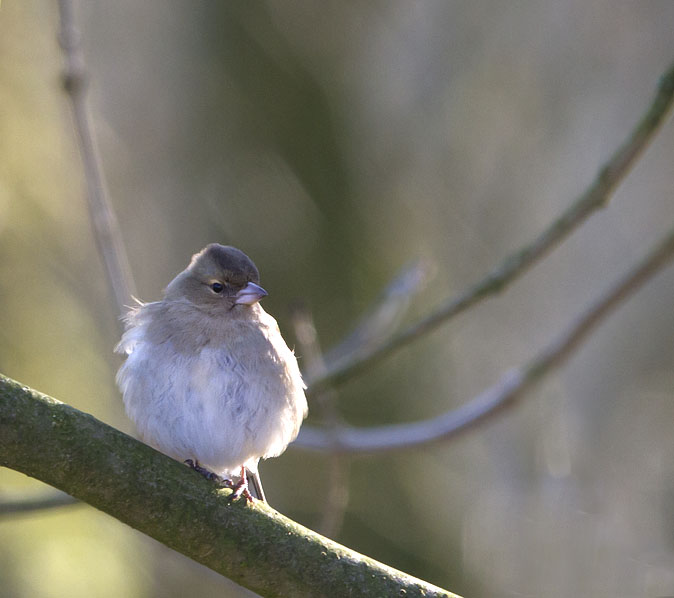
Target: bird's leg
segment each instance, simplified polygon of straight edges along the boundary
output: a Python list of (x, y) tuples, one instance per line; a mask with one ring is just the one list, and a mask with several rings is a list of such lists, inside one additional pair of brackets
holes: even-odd
[(243, 496), (248, 502), (253, 502), (253, 498), (251, 494), (248, 489), (247, 477), (246, 473), (245, 466), (241, 466), (241, 479), (237, 484), (233, 486), (234, 492), (230, 500), (236, 500)]
[(202, 475), (207, 479), (229, 488), (232, 488), (232, 484), (230, 480), (225, 479), (218, 475), (201, 466), (196, 460), (188, 459), (183, 462), (194, 470)]

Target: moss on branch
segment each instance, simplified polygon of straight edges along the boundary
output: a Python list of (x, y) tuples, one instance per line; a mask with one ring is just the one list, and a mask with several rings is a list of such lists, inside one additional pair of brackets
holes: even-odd
[(263, 596), (356, 596), (366, 597), (399, 596), (450, 597), (454, 595), (348, 549), (290, 520), (263, 503), (229, 502), (230, 491), (218, 488), (188, 468), (85, 413), (0, 375), (0, 464), (41, 480), (97, 508)]

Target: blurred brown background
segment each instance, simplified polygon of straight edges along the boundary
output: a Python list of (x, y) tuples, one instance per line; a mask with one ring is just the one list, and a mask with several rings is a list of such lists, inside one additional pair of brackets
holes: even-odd
[[(532, 3), (476, 1), (266, 2), (82, 2), (77, 13), (92, 82), (89, 96), (107, 179), (141, 298), (152, 301), (197, 250), (212, 240), (239, 246), (255, 259), (270, 296), (264, 301), (292, 346), (291, 304), (300, 299), (310, 307), (324, 348), (340, 340), (402, 266), (419, 257), (433, 261), (437, 275), (411, 308), (410, 321), (476, 280), (507, 254), (532, 238), (584, 188), (648, 106), (659, 76), (674, 58), (674, 2), (547, 1)], [(352, 461), (345, 521), (335, 540), (464, 596), (661, 596), (674, 594), (674, 391), (674, 271), (669, 269), (618, 310), (567, 365), (508, 415), (447, 445)], [(118, 325), (90, 228), (68, 106), (59, 88), (60, 60), (55, 2), (4, 0), (0, 8), (0, 371), (131, 433), (114, 381)], [(674, 221), (674, 123), (668, 122), (609, 205), (503, 296), (486, 302), (341, 388), (338, 407), (350, 424), (365, 425), (410, 421), (457, 407), (529, 357), (634, 263)], [(248, 592), (86, 506), (0, 520), (0, 597), (74, 596), (251, 596)], [(327, 457), (292, 449), (261, 468), (272, 506), (315, 529), (327, 494)], [(0, 497), (41, 490), (40, 483), (2, 469)]]

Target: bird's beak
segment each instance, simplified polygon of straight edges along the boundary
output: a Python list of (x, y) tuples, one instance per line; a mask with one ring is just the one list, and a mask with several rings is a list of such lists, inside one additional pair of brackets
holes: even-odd
[(236, 299), (235, 304), (252, 305), (256, 303), (268, 294), (264, 289), (255, 283), (250, 282), (235, 295)]

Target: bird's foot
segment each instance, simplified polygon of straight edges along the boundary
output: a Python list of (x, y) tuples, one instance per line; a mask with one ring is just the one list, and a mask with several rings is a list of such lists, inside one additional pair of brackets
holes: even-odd
[(232, 487), (234, 491), (232, 495), (230, 500), (233, 501), (237, 500), (242, 497), (246, 500), (247, 503), (253, 503), (253, 497), (248, 489), (248, 485), (247, 474), (245, 466), (241, 466), (240, 473), (240, 479), (238, 483)]
[(204, 476), (207, 480), (213, 481), (220, 485), (225, 487), (232, 488), (232, 482), (225, 478), (223, 478), (217, 474), (199, 465), (198, 461), (190, 459), (188, 459), (183, 462), (187, 465), (192, 469)]
[(203, 467), (196, 460), (188, 459), (183, 462), (194, 470), (202, 475), (207, 479), (214, 482), (223, 487), (230, 489), (234, 491), (230, 499), (232, 502), (242, 497), (248, 502), (253, 503), (253, 497), (248, 488), (247, 477), (244, 469), (242, 469), (242, 477), (235, 485), (230, 479), (224, 478), (213, 472)]
[(247, 502), (252, 503), (253, 501), (253, 497), (248, 488), (247, 480), (245, 476), (236, 484), (230, 486), (234, 491), (230, 499), (232, 501), (238, 500), (239, 498), (244, 497)]

